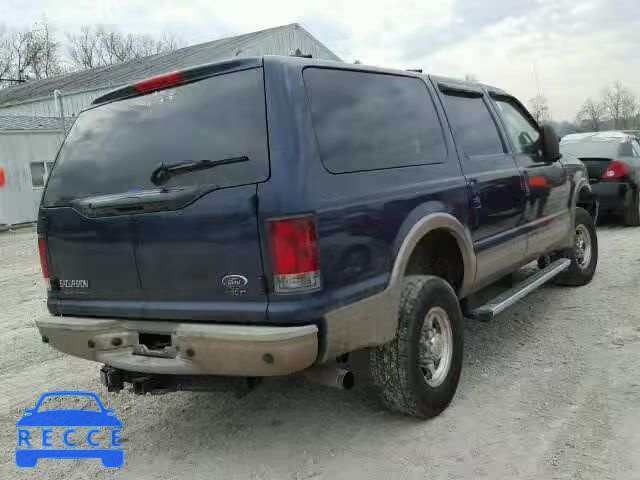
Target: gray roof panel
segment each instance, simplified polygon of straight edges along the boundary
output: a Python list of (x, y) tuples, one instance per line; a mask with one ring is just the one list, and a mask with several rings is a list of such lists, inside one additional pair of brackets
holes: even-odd
[[(13, 131), (17, 130), (22, 131), (47, 130), (62, 130), (62, 123), (60, 117), (40, 117), (18, 116), (0, 116), (0, 131)], [(69, 129), (75, 119), (76, 118), (67, 118), (65, 122), (65, 126), (67, 130)]]

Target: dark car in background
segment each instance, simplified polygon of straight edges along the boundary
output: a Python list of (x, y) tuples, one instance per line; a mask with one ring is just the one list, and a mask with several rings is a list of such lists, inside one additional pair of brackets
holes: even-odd
[(601, 213), (608, 213), (621, 214), (626, 225), (633, 226), (640, 226), (640, 144), (636, 136), (623, 132), (612, 131), (608, 132), (591, 132), (564, 136), (561, 143), (561, 150), (563, 154), (570, 154), (580, 159), (587, 168), (593, 192), (599, 199)]

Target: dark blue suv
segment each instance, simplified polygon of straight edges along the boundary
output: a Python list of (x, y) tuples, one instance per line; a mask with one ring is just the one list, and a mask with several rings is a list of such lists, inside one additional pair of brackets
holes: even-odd
[[(597, 239), (592, 221), (597, 211), (584, 166), (572, 156), (561, 156), (553, 128), (539, 126), (517, 99), (496, 88), (418, 73), (290, 57), (232, 59), (151, 78), (108, 93), (79, 115), (60, 150), (43, 195), (38, 222), (39, 243), (43, 272), (50, 284), (47, 305), (51, 315), (37, 322), (44, 341), (65, 352), (106, 364), (102, 377), (112, 390), (155, 377), (155, 385), (180, 385), (216, 376), (254, 379), (303, 371), (346, 387), (353, 381), (348, 354), (366, 351), (371, 380), (387, 406), (410, 415), (433, 416), (445, 409), (455, 393), (462, 365), (462, 318), (487, 320), (550, 278), (572, 286), (590, 282), (597, 264)], [(542, 268), (535, 275), (485, 304), (474, 305), (475, 293), (535, 259)]]

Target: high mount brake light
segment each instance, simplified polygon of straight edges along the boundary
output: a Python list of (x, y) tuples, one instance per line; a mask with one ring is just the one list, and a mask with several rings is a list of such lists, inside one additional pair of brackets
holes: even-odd
[(274, 289), (276, 293), (283, 293), (314, 289), (320, 287), (320, 271), (315, 218), (311, 216), (272, 220), (267, 221), (269, 243), (273, 270)]
[(185, 78), (182, 72), (176, 71), (143, 80), (132, 85), (132, 88), (139, 93), (143, 93), (168, 87), (185, 82)]
[(608, 165), (606, 169), (603, 173), (601, 177), (604, 180), (611, 180), (620, 179), (626, 177), (629, 172), (629, 167), (625, 163), (618, 160), (612, 160)]

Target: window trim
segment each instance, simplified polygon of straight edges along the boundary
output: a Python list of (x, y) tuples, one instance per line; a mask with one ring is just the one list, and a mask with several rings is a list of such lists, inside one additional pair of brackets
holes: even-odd
[(500, 141), (502, 145), (503, 151), (491, 154), (469, 155), (464, 149), (462, 145), (456, 138), (454, 129), (448, 115), (446, 103), (446, 98), (442, 99), (443, 110), (447, 118), (447, 122), (454, 140), (454, 142), (461, 158), (465, 158), (470, 160), (483, 159), (507, 155), (511, 153), (509, 149), (511, 145), (505, 138), (507, 136), (503, 130), (503, 126), (502, 122), (490, 101), (487, 97), (486, 92), (479, 87), (478, 89), (463, 85), (451, 84), (444, 82), (438, 82), (438, 87), (443, 97), (449, 96), (466, 96), (472, 98), (480, 98), (492, 119)]
[[(313, 128), (313, 135), (316, 141), (316, 148), (320, 162), (325, 170), (332, 175), (343, 175), (367, 172), (376, 172), (396, 169), (420, 167), (428, 165), (439, 165), (448, 163), (451, 153), (445, 129), (445, 119), (440, 114), (436, 100), (425, 75), (413, 72), (396, 72), (376, 71), (367, 69), (353, 68), (337, 66), (315, 65), (306, 65), (301, 69), (302, 83), (307, 103), (307, 109), (309, 120)], [(334, 171), (327, 166), (322, 158), (318, 136), (318, 130), (314, 120), (311, 105), (311, 98), (307, 84), (304, 79), (304, 72), (307, 70), (327, 70), (360, 73), (414, 79), (421, 83), (426, 91), (428, 101), (430, 100), (436, 118), (440, 127), (444, 149), (443, 161), (431, 161), (413, 164), (343, 171)]]
[[(48, 161), (29, 161), (29, 171), (31, 182), (31, 186), (32, 190), (39, 190), (44, 189), (48, 177), (47, 166)], [(43, 170), (42, 185), (34, 185), (33, 171), (31, 167), (34, 164), (43, 164)]]
[[(259, 117), (264, 126), (264, 156), (265, 176), (258, 181), (249, 180), (229, 185), (207, 184), (201, 184), (197, 189), (198, 196), (192, 198), (195, 200), (213, 191), (222, 189), (239, 187), (269, 181), (272, 175), (271, 156), (268, 96), (266, 81), (267, 74), (261, 61), (259, 65), (226, 69), (215, 74), (206, 76), (195, 80), (186, 82), (171, 88), (182, 88), (228, 75), (234, 75), (244, 72), (256, 71), (260, 76), (258, 83), (261, 101), (257, 103), (261, 110)], [(49, 175), (56, 166), (71, 133), (81, 115), (95, 109), (106, 107), (110, 104), (142, 98), (144, 95), (135, 95), (92, 104), (76, 115), (71, 123), (71, 128), (67, 131), (63, 141), (59, 147), (51, 168), (46, 174)], [(48, 176), (44, 185), (45, 189), (42, 202), (44, 208), (69, 205), (68, 200), (61, 204), (59, 199), (54, 202), (47, 198), (48, 192), (46, 188), (48, 183)], [(148, 185), (143, 190), (153, 190), (156, 186)], [(91, 194), (86, 198), (100, 195)]]
[(495, 110), (509, 143), (512, 153), (517, 156), (522, 155), (529, 155), (531, 154), (520, 153), (514, 144), (508, 132), (506, 123), (498, 108), (497, 101), (503, 101), (507, 103), (512, 102), (517, 108), (523, 116), (529, 120), (542, 139), (543, 134), (541, 126), (537, 123), (526, 107), (516, 98), (511, 95), (503, 93), (490, 93), (489, 95), (490, 99), (494, 105), (492, 105)]

